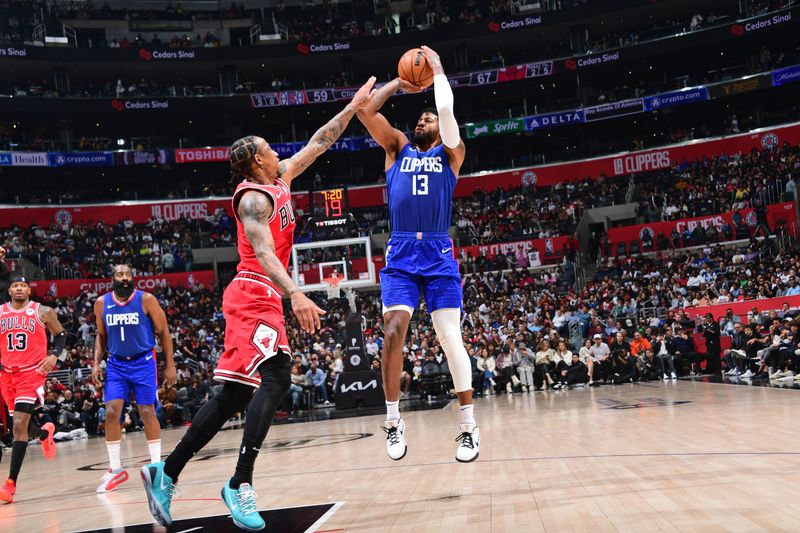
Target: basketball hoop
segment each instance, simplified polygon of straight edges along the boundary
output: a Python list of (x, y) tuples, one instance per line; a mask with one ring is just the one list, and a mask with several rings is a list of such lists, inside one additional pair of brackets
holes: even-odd
[(329, 299), (335, 298), (339, 298), (341, 295), (341, 290), (340, 283), (343, 278), (333, 277), (322, 278), (322, 283), (326, 284), (325, 290)]

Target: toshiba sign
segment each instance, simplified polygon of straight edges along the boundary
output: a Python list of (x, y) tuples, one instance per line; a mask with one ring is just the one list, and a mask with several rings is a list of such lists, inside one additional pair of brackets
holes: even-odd
[(229, 160), (228, 147), (205, 147), (207, 148), (175, 149), (175, 159), (176, 163), (216, 162), (225, 162)]

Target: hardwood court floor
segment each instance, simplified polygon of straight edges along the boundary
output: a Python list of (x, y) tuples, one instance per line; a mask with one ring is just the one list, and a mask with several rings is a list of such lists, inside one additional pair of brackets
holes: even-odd
[[(800, 398), (797, 391), (684, 381), (490, 397), (476, 402), (482, 438), (480, 459), (469, 465), (454, 462), (457, 407), (407, 413), (409, 453), (401, 462), (393, 462), (385, 455), (382, 415), (274, 426), (256, 466), (255, 488), (259, 491), (259, 509), (344, 502), (318, 531), (378, 532), (689, 531), (800, 531), (800, 511), (795, 474), (800, 468), (800, 443), (797, 426)], [(0, 531), (73, 531), (151, 522), (136, 468), (146, 457), (144, 437), (140, 432), (123, 439), (123, 456), (132, 478), (115, 493), (99, 496), (94, 493), (107, 457), (102, 439), (61, 444), (55, 462), (45, 462), (38, 449), (30, 448), (21, 476), (17, 503), (0, 507)], [(222, 514), (225, 506), (218, 500), (221, 483), (232, 473), (241, 430), (222, 431), (181, 476), (181, 496), (172, 504), (175, 519)], [(165, 453), (182, 436), (183, 428), (164, 432)], [(9, 465), (3, 461), (2, 477)]]

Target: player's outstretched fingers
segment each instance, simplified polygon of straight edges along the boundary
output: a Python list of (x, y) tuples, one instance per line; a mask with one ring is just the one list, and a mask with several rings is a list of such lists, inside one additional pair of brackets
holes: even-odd
[(317, 329), (321, 329), (321, 321), (320, 317), (326, 313), (326, 311), (315, 305), (312, 311), (313, 321)]

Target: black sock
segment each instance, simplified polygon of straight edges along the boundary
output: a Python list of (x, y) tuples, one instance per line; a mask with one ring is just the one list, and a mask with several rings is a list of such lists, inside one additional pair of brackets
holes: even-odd
[(12, 446), (11, 462), (10, 467), (9, 478), (15, 482), (17, 480), (26, 452), (28, 445), (28, 441), (13, 441)]
[(287, 355), (282, 352), (262, 363), (258, 368), (261, 378), (261, 385), (256, 391), (248, 407), (240, 452), (235, 472), (229, 484), (230, 488), (237, 489), (244, 483), (252, 484), (252, 479), (254, 464), (272, 421), (274, 413), (289, 389), (291, 382), (290, 373), (291, 361)]
[(221, 390), (210, 399), (196, 414), (189, 429), (173, 451), (165, 460), (164, 472), (176, 483), (180, 473), (191, 458), (207, 444), (216, 434), (225, 422), (236, 412), (244, 409), (252, 397), (253, 389), (246, 385), (226, 381)]

